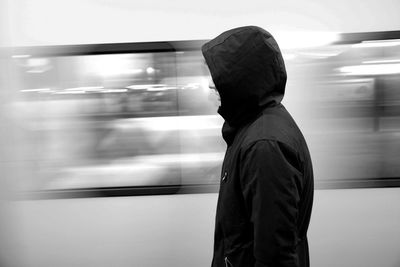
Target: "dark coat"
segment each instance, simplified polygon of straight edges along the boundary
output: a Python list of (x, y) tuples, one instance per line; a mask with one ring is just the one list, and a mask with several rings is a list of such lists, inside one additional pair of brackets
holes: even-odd
[(310, 219), (313, 199), (313, 176), (312, 165), (305, 139), (293, 119), (281, 103), (285, 91), (286, 73), (281, 53), (277, 44), (271, 35), (261, 28), (250, 26), (233, 29), (223, 33), (203, 46), (202, 51), (221, 99), (221, 105), (218, 111), (225, 120), (222, 133), (228, 146), (223, 164), (216, 219), (213, 262), (212, 267), (227, 266), (239, 267), (286, 266), (306, 267), (310, 265), (307, 238), (307, 231)]

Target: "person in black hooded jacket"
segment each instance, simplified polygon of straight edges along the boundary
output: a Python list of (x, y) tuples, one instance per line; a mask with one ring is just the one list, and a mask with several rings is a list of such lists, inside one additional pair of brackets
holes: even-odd
[(287, 77), (283, 59), (277, 43), (270, 33), (261, 28), (253, 26), (247, 26), (226, 31), (202, 46), (202, 52), (211, 74), (212, 79), (219, 94), (221, 103), (218, 112), (225, 120), (221, 133), (227, 144), (227, 149), (223, 163), (216, 217), (212, 267), (278, 267), (302, 267), (309, 266), (309, 254), (307, 238), (307, 231), (311, 214), (314, 188), (312, 163), (305, 139), (292, 117), (281, 103), (284, 94)]

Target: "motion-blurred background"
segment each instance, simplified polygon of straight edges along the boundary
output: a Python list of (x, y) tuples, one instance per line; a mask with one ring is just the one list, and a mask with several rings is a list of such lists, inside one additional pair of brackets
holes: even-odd
[(316, 188), (314, 209), (309, 232), (312, 266), (400, 266), (400, 84), (400, 4), (396, 1), (321, 1), (268, 3), (264, 1), (228, 2), (145, 1), (73, 1), (4, 1), (0, 2), (0, 250), (0, 266), (208, 266), (211, 260), (213, 225), (220, 170), (225, 148), (220, 132), (223, 121), (217, 113), (217, 98), (208, 87), (209, 74), (199, 49), (203, 42), (230, 28), (245, 25), (258, 25), (270, 31), (276, 38), (282, 50), (288, 73), (288, 82), (283, 103), (295, 118), (307, 139), (314, 165)]

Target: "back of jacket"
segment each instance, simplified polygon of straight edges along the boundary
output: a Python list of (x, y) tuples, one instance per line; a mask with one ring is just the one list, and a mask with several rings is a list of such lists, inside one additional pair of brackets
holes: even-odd
[(291, 116), (281, 103), (285, 92), (286, 72), (282, 55), (276, 42), (270, 33), (258, 27), (249, 26), (233, 29), (223, 33), (203, 46), (202, 51), (216, 87), (221, 98), (221, 105), (218, 112), (226, 120), (221, 133), (227, 144), (227, 149), (222, 168), (220, 189), (217, 208), (212, 266), (257, 267), (275, 266), (286, 267), (292, 266), (301, 267), (309, 267), (309, 254), (307, 240), (307, 231), (310, 219), (313, 199), (313, 175), (311, 159), (304, 137)]
[[(222, 175), (216, 217), (213, 266), (309, 266), (309, 256), (307, 238), (307, 231), (310, 219), (313, 199), (313, 175), (311, 159), (304, 137), (283, 105), (279, 104), (267, 108), (253, 121), (243, 127), (231, 136), (227, 135), (226, 138), (233, 138), (232, 143), (228, 147), (222, 169)], [(226, 124), (223, 131), (232, 131)]]

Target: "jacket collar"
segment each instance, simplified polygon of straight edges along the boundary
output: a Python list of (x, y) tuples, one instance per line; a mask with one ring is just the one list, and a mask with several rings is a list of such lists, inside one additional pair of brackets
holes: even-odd
[(238, 126), (234, 126), (230, 125), (226, 120), (224, 123), (222, 129), (222, 136), (228, 146), (232, 145), (237, 134), (245, 128), (246, 128), (250, 125), (257, 119), (262, 116), (263, 113), (268, 109), (274, 107), (283, 105), (280, 103), (274, 102), (270, 102), (259, 113), (254, 116), (250, 117), (249, 119)]

